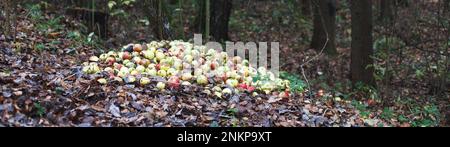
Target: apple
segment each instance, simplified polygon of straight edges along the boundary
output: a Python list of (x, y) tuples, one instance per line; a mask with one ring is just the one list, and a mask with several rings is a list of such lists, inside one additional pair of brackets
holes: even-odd
[(181, 79), (184, 81), (188, 81), (192, 79), (192, 77), (191, 73), (185, 72), (184, 74), (183, 72)]
[(197, 50), (192, 50), (191, 53), (192, 57), (195, 58), (199, 58), (200, 56), (200, 52)]
[(192, 68), (191, 64), (187, 63), (188, 62), (183, 62), (182, 67), (183, 65), (183, 69), (191, 69)]
[(221, 61), (227, 61), (228, 59), (228, 54), (225, 52), (221, 52), (220, 55), (221, 57)]
[(106, 72), (110, 73), (114, 73), (114, 69), (110, 68), (112, 67), (107, 67), (103, 70)]
[(159, 70), (157, 73), (158, 76), (162, 77), (166, 77), (167, 76), (167, 72), (164, 70)]
[(196, 80), (198, 84), (203, 85), (204, 85), (208, 84), (208, 80), (206, 76), (202, 75), (198, 75), (200, 76), (197, 76), (197, 80)]
[(140, 74), (140, 72), (134, 69), (132, 70), (130, 70), (130, 75), (136, 76)]
[(105, 78), (101, 78), (97, 80), (99, 83), (105, 85), (103, 84), (107, 84), (107, 80)]
[(141, 65), (139, 65), (136, 67), (136, 71), (140, 73), (144, 72), (145, 71), (145, 67)]
[(212, 49), (209, 49), (207, 53), (206, 52), (206, 56), (210, 56), (214, 57), (216, 54), (216, 50)]
[(127, 62), (127, 64), (125, 64), (126, 67), (131, 68), (135, 68), (137, 66), (132, 62)]
[(130, 84), (131, 83), (132, 83), (136, 82), (136, 77), (134, 76), (128, 76), (125, 78), (125, 82)]
[(218, 65), (219, 64), (215, 61), (210, 63), (210, 68), (211, 70), (215, 70)]
[(166, 64), (160, 64), (160, 70), (166, 70), (166, 71), (170, 69), (170, 66)]
[(161, 51), (156, 51), (156, 57), (157, 61), (160, 61), (165, 58), (165, 54)]
[(109, 51), (107, 54), (108, 57), (113, 57), (117, 56), (117, 53), (113, 51)]
[(232, 94), (232, 90), (229, 88), (224, 88), (222, 92), (222, 94), (232, 95), (230, 94)]
[(181, 85), (186, 86), (190, 86), (191, 84), (191, 83), (187, 81), (183, 81), (181, 84)]
[(242, 65), (245, 66), (249, 66), (249, 61), (245, 59), (242, 61)]
[(108, 57), (108, 55), (106, 54), (101, 54), (99, 57), (99, 58), (101, 61), (105, 61)]
[(240, 83), (242, 84), (238, 84), (238, 86), (239, 88), (244, 90), (248, 89), (248, 85), (244, 83)]
[(155, 67), (156, 70), (160, 70), (161, 68), (161, 64), (156, 64)]
[(141, 58), (136, 56), (137, 57), (133, 57), (132, 61), (135, 63), (139, 63), (142, 59)]
[(228, 79), (227, 81), (226, 79), (226, 84), (229, 86), (234, 88), (234, 87), (238, 86), (238, 81), (234, 79)]
[(210, 66), (205, 64), (206, 65), (202, 65), (201, 68), (202, 69), (204, 73), (208, 73), (210, 70)]
[(151, 63), (150, 60), (146, 59), (142, 59), (138, 64), (148, 67), (147, 66)]
[(114, 68), (120, 70), (123, 66), (123, 65), (118, 63), (114, 63), (113, 66)]
[(199, 68), (196, 68), (194, 71), (194, 76), (199, 76), (203, 74), (203, 70)]
[(123, 79), (119, 77), (114, 77), (114, 79), (113, 80), (118, 82), (121, 83), (123, 82)]
[(134, 57), (139, 57), (140, 55), (140, 53), (138, 52), (133, 51), (132, 53), (131, 51), (131, 56)]
[(193, 60), (191, 64), (193, 68), (197, 68), (200, 67), (200, 63), (198, 61), (194, 60), (194, 62)]
[(232, 59), (234, 64), (240, 64), (242, 62), (242, 58), (239, 56), (234, 56), (236, 57), (232, 57), (234, 58)]
[(169, 87), (174, 88), (178, 88), (180, 84), (180, 80), (179, 77), (175, 76), (171, 76), (168, 81)]
[(142, 45), (140, 44), (134, 44), (133, 49), (133, 51), (137, 52), (141, 52), (142, 50)]
[(184, 61), (188, 63), (192, 63), (193, 59), (193, 56), (192, 56), (188, 54), (189, 55), (185, 55), (183, 59)]
[(290, 94), (289, 96), (289, 92), (283, 91), (285, 92), (280, 92), (279, 97), (282, 98), (289, 98)]
[(178, 71), (177, 70), (173, 68), (169, 68), (167, 71), (167, 75), (169, 76), (173, 76), (178, 74)]
[(140, 80), (140, 85), (146, 85), (150, 83), (150, 79), (146, 77), (142, 77)]
[(154, 69), (147, 68), (146, 71), (150, 76), (157, 76), (157, 71)]
[(153, 51), (149, 50), (145, 50), (144, 52), (143, 50), (144, 57), (151, 60), (155, 57), (155, 53)]
[(125, 51), (125, 52), (122, 53), (122, 59), (125, 60), (130, 60), (132, 56), (131, 57), (130, 53)]
[(86, 74), (91, 74), (89, 73), (90, 69), (89, 71), (89, 66), (84, 66), (83, 65), (82, 72)]
[(220, 92), (214, 92), (214, 95), (217, 97), (221, 98), (222, 97), (222, 93)]
[(116, 61), (114, 57), (108, 57), (106, 60), (107, 63), (111, 65), (114, 65), (112, 64), (116, 62), (114, 61)]
[(247, 91), (251, 93), (252, 92), (256, 89), (254, 86), (248, 86)]
[(96, 56), (91, 56), (89, 59), (89, 61), (94, 62), (98, 62), (99, 60), (100, 59)]
[(182, 70), (183, 68), (182, 61), (178, 59), (175, 59), (173, 66), (174, 68), (178, 70)]
[(158, 82), (156, 86), (159, 90), (164, 90), (165, 88), (165, 83), (161, 82)]

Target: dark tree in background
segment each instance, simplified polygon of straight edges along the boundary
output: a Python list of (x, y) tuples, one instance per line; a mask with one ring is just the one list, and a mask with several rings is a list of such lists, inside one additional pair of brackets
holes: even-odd
[(166, 1), (164, 0), (143, 0), (144, 12), (146, 12), (149, 19), (152, 25), (150, 26), (153, 31), (156, 35), (156, 37), (160, 40), (166, 40), (171, 39), (172, 36), (170, 28), (169, 19), (167, 16), (167, 12), (165, 5)]
[[(231, 13), (232, 5), (232, 0), (214, 0), (210, 2), (210, 18), (209, 22), (210, 26), (209, 31), (210, 29), (210, 35), (214, 41), (224, 41), (229, 40), (228, 32), (229, 28), (229, 21)], [(196, 32), (201, 32), (204, 34), (206, 30), (206, 25), (205, 25), (207, 21), (206, 18), (206, 1), (204, 0), (199, 0), (197, 3), (199, 9), (198, 14), (195, 21), (195, 28)]]
[[(326, 43), (325, 52), (330, 55), (334, 55), (337, 53), (335, 45), (336, 13), (336, 0), (315, 0), (317, 1), (312, 1), (312, 5), (314, 10), (314, 27), (312, 40), (311, 44), (311, 48), (313, 48), (317, 50), (321, 50)], [(329, 40), (327, 41), (327, 36)]]
[(210, 18), (211, 34), (212, 38), (217, 41), (224, 41), (229, 40), (228, 32), (229, 28), (229, 21), (231, 13), (232, 5), (232, 0), (213, 0), (211, 4), (211, 14)]
[(351, 39), (352, 37), (351, 46), (351, 80), (353, 84), (360, 82), (368, 85), (375, 86), (375, 83), (373, 75), (374, 69), (368, 66), (374, 63), (371, 57), (373, 54), (373, 45), (372, 28), (373, 30), (372, 21), (372, 2), (368, 0), (350, 0), (351, 18), (352, 16), (351, 25)]

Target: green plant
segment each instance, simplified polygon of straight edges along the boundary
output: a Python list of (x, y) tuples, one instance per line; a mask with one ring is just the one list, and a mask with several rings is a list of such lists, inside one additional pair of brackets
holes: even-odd
[(110, 14), (110, 15), (115, 16), (125, 17), (125, 18), (129, 16), (129, 14), (125, 12), (124, 8), (127, 7), (132, 6), (135, 2), (137, 0), (109, 0), (108, 2), (108, 6)]
[(46, 21), (42, 20), (38, 22), (36, 26), (39, 31), (46, 33), (54, 32), (59, 31), (63, 29), (63, 26), (60, 22), (63, 17), (61, 16), (53, 18), (52, 18)]
[(25, 6), (25, 7), (27, 11), (27, 16), (28, 16), (34, 21), (39, 21), (43, 19), (44, 19), (41, 9), (41, 5), (39, 4), (29, 4)]
[(399, 115), (397, 119), (398, 119), (398, 121), (403, 123), (404, 122), (409, 122), (410, 121), (407, 117), (403, 115)]
[(359, 111), (360, 111), (360, 115), (364, 118), (366, 118), (370, 115), (370, 111), (368, 109), (366, 105), (365, 105), (361, 102), (360, 101), (352, 100), (351, 104)]
[(394, 117), (394, 112), (391, 108), (387, 107), (385, 107), (382, 112), (381, 114), (381, 118), (387, 120), (389, 120)]
[(298, 93), (304, 92), (304, 90), (306, 86), (305, 82), (303, 80), (302, 81), (298, 75), (291, 74), (287, 72), (280, 72), (280, 78), (286, 80), (288, 80), (290, 83), (290, 89), (294, 92), (300, 92)]
[(39, 51), (41, 51), (45, 49), (45, 45), (41, 43), (40, 43), (36, 45), (35, 48), (36, 49)]
[(46, 112), (45, 108), (41, 106), (39, 102), (35, 102), (34, 105), (34, 106), (37, 110), (36, 114), (37, 112), (37, 116), (38, 114), (41, 118)]

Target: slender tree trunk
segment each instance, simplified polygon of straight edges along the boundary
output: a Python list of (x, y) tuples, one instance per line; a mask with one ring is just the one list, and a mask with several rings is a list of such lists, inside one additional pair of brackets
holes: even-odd
[(232, 5), (232, 0), (214, 0), (211, 4), (211, 9), (212, 9), (210, 18), (211, 34), (212, 38), (216, 41), (220, 41), (221, 42), (229, 40), (228, 32), (229, 30), (229, 21), (231, 13)]
[(204, 36), (207, 42), (208, 40), (209, 42), (210, 36), (210, 30), (211, 18), (210, 20), (211, 16), (211, 12), (210, 8), (211, 8), (210, 0), (205, 0), (205, 27)]
[(197, 33), (203, 33), (205, 28), (206, 15), (205, 10), (206, 12), (206, 5), (205, 7), (206, 1), (204, 0), (197, 0), (196, 2), (196, 6), (198, 10), (197, 16), (196, 16), (194, 24), (194, 31)]
[[(312, 3), (314, 11), (314, 31), (312, 40), (311, 44), (311, 48), (313, 48), (319, 51), (322, 49), (325, 44), (326, 44), (325, 48), (325, 52), (330, 55), (334, 55), (337, 53), (335, 45), (335, 33), (336, 25), (335, 27), (336, 15), (336, 0), (319, 0), (315, 1), (312, 1)], [(328, 38), (328, 43), (327, 41)]]
[(144, 10), (149, 18), (152, 25), (151, 26), (153, 30), (153, 31), (156, 35), (156, 38), (160, 40), (167, 40), (172, 38), (172, 35), (170, 29), (169, 19), (168, 19), (165, 7), (165, 0), (143, 0), (142, 5), (143, 3), (144, 9)]
[[(1, 30), (0, 33), (2, 32), (7, 36), (14, 34), (11, 27), (15, 24), (15, 17), (16, 17), (14, 12), (16, 7), (15, 0), (5, 0), (1, 3), (0, 4), (1, 8), (2, 8), (0, 12), (0, 21), (1, 21), (0, 25)], [(2, 10), (4, 14), (4, 17), (2, 17)]]
[(229, 40), (228, 32), (229, 30), (229, 20), (231, 15), (232, 5), (232, 0), (215, 0), (210, 2), (210, 7), (209, 5), (210, 11), (210, 16), (208, 17), (207, 14), (206, 8), (208, 8), (206, 5), (207, 0), (198, 0), (197, 4), (199, 8), (199, 12), (196, 18), (195, 22), (195, 26), (194, 30), (197, 32), (202, 32), (202, 34), (206, 34), (206, 22), (209, 21), (205, 18), (210, 18), (209, 23), (210, 27), (209, 28), (209, 35), (213, 38), (210, 38), (216, 41), (224, 41)]
[(351, 36), (352, 40), (351, 45), (351, 80), (353, 84), (360, 82), (371, 86), (375, 86), (375, 81), (373, 75), (374, 70), (373, 67), (369, 67), (369, 65), (373, 64), (373, 59), (370, 57), (373, 55), (373, 51), (372, 24), (372, 5), (371, 1), (367, 0), (351, 0), (351, 7), (350, 5), (352, 19), (351, 22), (351, 28), (352, 32)]

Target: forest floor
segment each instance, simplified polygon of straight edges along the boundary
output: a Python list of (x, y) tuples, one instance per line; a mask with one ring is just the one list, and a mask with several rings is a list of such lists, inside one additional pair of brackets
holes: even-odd
[[(231, 39), (247, 38), (240, 41), (261, 41), (280, 40), (282, 55), (290, 54), (281, 62), (283, 70), (293, 73), (302, 73), (302, 68), (310, 84), (305, 92), (296, 94), (285, 100), (265, 95), (253, 97), (246, 94), (234, 95), (226, 99), (213, 98), (202, 93), (202, 89), (185, 87), (181, 90), (158, 91), (135, 85), (121, 85), (117, 84), (101, 85), (81, 72), (81, 64), (91, 56), (102, 52), (95, 36), (82, 34), (72, 28), (81, 24), (71, 18), (61, 17), (43, 11), (42, 16), (34, 16), (29, 8), (22, 8), (18, 11), (15, 37), (0, 35), (0, 126), (78, 126), (82, 127), (97, 126), (257, 126), (269, 127), (274, 126), (290, 127), (333, 126), (359, 127), (366, 126), (433, 126), (446, 125), (445, 113), (449, 110), (449, 100), (447, 91), (443, 99), (432, 101), (426, 90), (416, 90), (421, 87), (427, 87), (426, 83), (415, 82), (403, 85), (401, 79), (392, 85), (400, 84), (407, 93), (402, 95), (411, 99), (403, 99), (387, 105), (380, 106), (381, 101), (372, 95), (366, 98), (368, 92), (354, 93), (346, 86), (349, 61), (349, 47), (339, 47), (340, 56), (331, 58), (322, 56), (303, 67), (299, 66), (299, 61), (303, 62), (318, 55), (317, 51), (309, 50), (304, 44), (309, 40), (300, 36), (310, 36), (310, 31), (292, 31), (295, 27), (288, 27), (291, 22), (266, 21), (253, 21), (247, 17), (261, 17), (271, 20), (276, 13), (263, 13), (247, 14), (249, 5), (236, 8), (235, 13), (239, 13), (246, 17), (235, 17), (231, 22)], [(260, 11), (274, 10), (263, 3), (254, 3), (263, 5)], [(233, 25), (233, 21), (253, 25)], [(259, 28), (255, 26), (279, 26), (272, 28)], [(241, 29), (252, 30), (242, 33)], [(251, 28), (241, 28), (237, 26), (248, 26)], [(414, 56), (424, 54), (410, 54)], [(345, 36), (345, 32), (339, 35)]]

